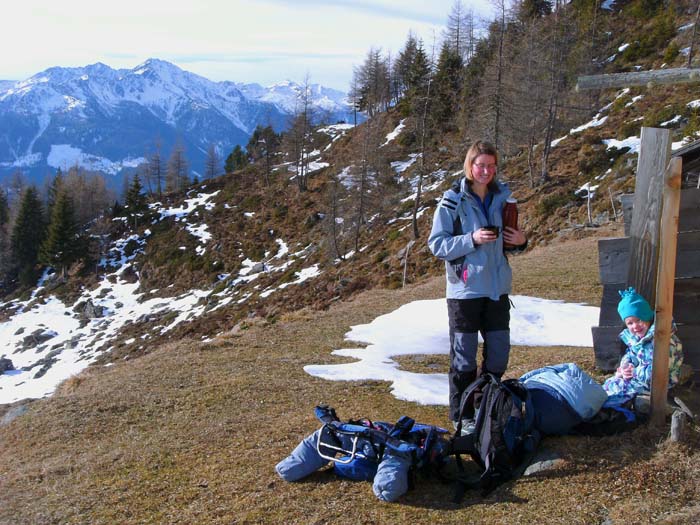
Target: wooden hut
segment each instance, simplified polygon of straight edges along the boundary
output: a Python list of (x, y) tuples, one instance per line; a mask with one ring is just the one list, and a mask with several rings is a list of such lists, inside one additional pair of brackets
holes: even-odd
[[(660, 214), (655, 197), (661, 185), (654, 181), (663, 177), (664, 157), (660, 155), (661, 170), (658, 165), (644, 173), (645, 168), (641, 150), (634, 196), (625, 196), (622, 201), (625, 221), (625, 237), (600, 240), (598, 245), (600, 276), (603, 292), (598, 326), (592, 328), (595, 358), (597, 367), (606, 371), (615, 370), (623, 349), (617, 337), (623, 326), (616, 309), (619, 298), (618, 291), (631, 285), (645, 289), (643, 293), (654, 306), (653, 286), (644, 286), (646, 281), (656, 281), (656, 258), (650, 253), (659, 248), (653, 234), (653, 224), (658, 222)], [(682, 159), (682, 176), (673, 301), (673, 315), (683, 347), (685, 363), (692, 366), (696, 380), (700, 378), (700, 140), (671, 153), (667, 143), (669, 154)], [(655, 153), (650, 153), (649, 158), (653, 160)], [(646, 259), (654, 262), (645, 264)]]

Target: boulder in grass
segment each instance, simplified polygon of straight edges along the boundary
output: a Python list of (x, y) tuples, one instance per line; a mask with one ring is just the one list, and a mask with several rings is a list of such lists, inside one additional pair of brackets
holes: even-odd
[(525, 476), (532, 476), (559, 468), (565, 463), (564, 459), (555, 451), (545, 447), (541, 447), (536, 454), (523, 474)]

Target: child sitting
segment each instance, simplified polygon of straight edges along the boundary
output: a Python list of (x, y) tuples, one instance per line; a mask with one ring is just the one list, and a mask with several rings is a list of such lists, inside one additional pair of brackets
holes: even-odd
[[(654, 312), (648, 302), (631, 287), (619, 292), (621, 299), (618, 305), (618, 312), (627, 327), (620, 333), (619, 337), (626, 346), (626, 350), (616, 371), (614, 376), (606, 380), (603, 386), (609, 397), (605, 405), (612, 405), (623, 404), (641, 394), (646, 395), (650, 394), (651, 385), (654, 336)], [(682, 345), (675, 333), (675, 324), (672, 329), (670, 344), (669, 376), (669, 386), (673, 386), (678, 383), (683, 360)]]

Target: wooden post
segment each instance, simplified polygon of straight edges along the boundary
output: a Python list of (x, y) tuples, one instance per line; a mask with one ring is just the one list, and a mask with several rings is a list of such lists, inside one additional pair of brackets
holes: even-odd
[(671, 435), (671, 441), (676, 442), (682, 442), (684, 438), (686, 422), (686, 416), (683, 412), (679, 411), (674, 411), (672, 416)]
[(659, 221), (661, 210), (664, 181), (663, 177), (671, 155), (671, 135), (668, 129), (641, 127), (641, 142), (637, 170), (632, 221), (630, 228), (630, 256), (627, 283), (635, 288), (651, 305), (655, 304), (657, 265), (659, 254)]
[(660, 230), (660, 253), (656, 286), (654, 349), (652, 365), (651, 402), (651, 423), (657, 427), (665, 423), (669, 372), (669, 353), (672, 324), (673, 304), (680, 197), (682, 166), (682, 159), (676, 157), (671, 160), (664, 176), (663, 203)]

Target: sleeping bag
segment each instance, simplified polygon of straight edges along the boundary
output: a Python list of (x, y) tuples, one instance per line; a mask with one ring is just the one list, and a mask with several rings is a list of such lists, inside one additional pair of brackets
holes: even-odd
[(530, 392), (535, 411), (535, 426), (541, 433), (552, 435), (560, 435), (569, 433), (577, 424), (591, 419), (600, 409), (607, 398), (607, 394), (602, 386), (574, 363), (565, 363), (556, 365), (544, 367), (526, 373), (520, 379)]

